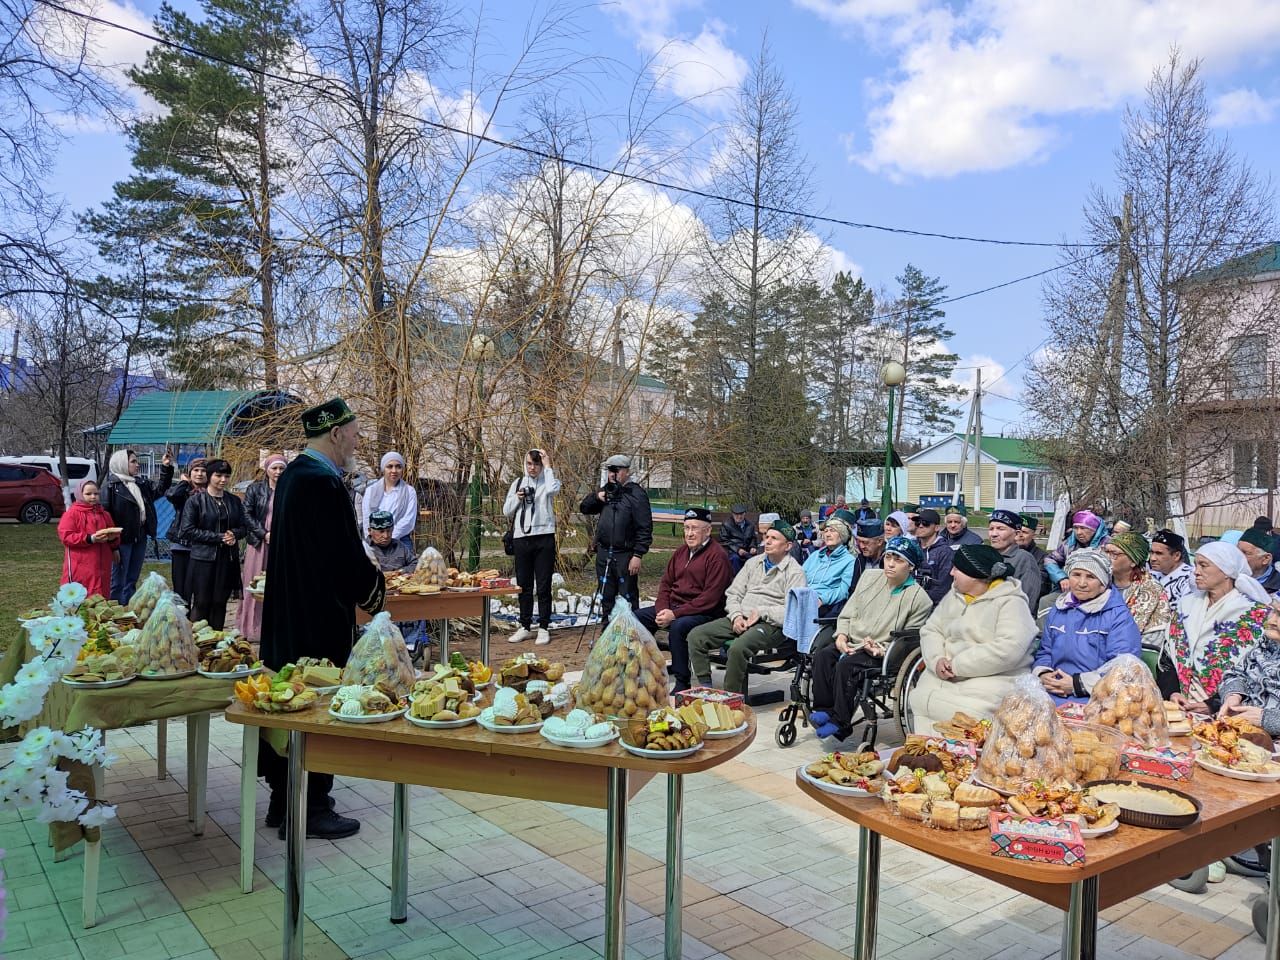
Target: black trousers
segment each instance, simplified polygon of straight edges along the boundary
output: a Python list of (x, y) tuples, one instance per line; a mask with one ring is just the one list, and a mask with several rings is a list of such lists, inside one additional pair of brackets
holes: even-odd
[(602, 590), (601, 611), (603, 620), (607, 622), (621, 585), (625, 590), (624, 595), (633, 611), (639, 608), (638, 576), (629, 576), (627, 569), (631, 556), (630, 554), (610, 556), (607, 551), (598, 551), (596, 555), (596, 574)]
[[(692, 686), (692, 676), (687, 637), (691, 629), (718, 618), (711, 614), (702, 614), (677, 617), (666, 627), (671, 658), (670, 671), (676, 682), (675, 691), (685, 690)], [(659, 629), (656, 623), (656, 606), (647, 606), (636, 611), (636, 617), (652, 635)]]
[[(258, 775), (263, 777), (271, 790), (271, 805), (283, 809), (288, 800), (288, 759), (278, 754), (264, 738), (259, 744)], [(334, 776), (330, 774), (310, 772), (308, 776), (307, 805), (308, 816), (328, 811), (329, 798), (334, 784)]]
[(812, 703), (814, 709), (828, 712), (832, 721), (842, 730), (850, 728), (853, 722), (852, 714), (861, 701), (862, 688), (867, 675), (881, 668), (883, 659), (861, 650), (847, 656), (833, 643), (820, 650), (814, 657), (812, 684)]
[(171, 577), (173, 590), (189, 608), (190, 604), (190, 596), (187, 587), (187, 583), (190, 561), (190, 553), (188, 549), (176, 549), (171, 546)]
[(547, 629), (550, 625), (552, 609), (552, 595), (551, 580), (554, 568), (556, 544), (554, 534), (549, 533), (513, 538), (515, 575), (521, 590), (519, 598), (519, 615), (521, 627), (527, 629), (531, 628), (535, 586), (538, 604), (538, 619), (540, 628)]

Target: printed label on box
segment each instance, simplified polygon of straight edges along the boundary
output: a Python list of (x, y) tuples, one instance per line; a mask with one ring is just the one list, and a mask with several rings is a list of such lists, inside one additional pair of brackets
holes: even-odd
[(1195, 766), (1191, 752), (1167, 748), (1161, 749), (1147, 748), (1135, 743), (1129, 743), (1122, 749), (1120, 761), (1120, 771), (1145, 775), (1151, 777), (1176, 781), (1190, 781), (1194, 775)]
[(1085, 849), (1079, 826), (1073, 821), (1035, 817), (1018, 817), (1012, 814), (992, 811), (989, 816), (991, 836), (991, 853), (996, 856), (1068, 866), (1082, 866), (1085, 861)]
[(724, 704), (731, 709), (741, 709), (744, 703), (744, 696), (740, 693), (702, 686), (698, 686), (674, 693), (674, 698), (677, 706), (682, 706), (698, 700)]

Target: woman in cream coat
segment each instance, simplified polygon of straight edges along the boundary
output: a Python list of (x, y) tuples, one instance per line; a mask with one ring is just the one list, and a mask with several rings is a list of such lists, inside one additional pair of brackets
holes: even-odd
[(1038, 632), (1018, 580), (1009, 577), (1013, 567), (993, 548), (986, 545), (967, 545), (955, 551), (952, 571), (953, 589), (939, 604), (921, 631), (921, 650), (926, 669), (909, 698), (915, 733), (934, 734), (934, 722), (949, 720), (958, 710), (979, 718), (991, 716), (1018, 676), (1028, 673)]

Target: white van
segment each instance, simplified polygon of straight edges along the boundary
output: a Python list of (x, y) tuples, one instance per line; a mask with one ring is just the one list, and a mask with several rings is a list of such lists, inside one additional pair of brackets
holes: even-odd
[[(67, 461), (68, 480), (64, 486), (65, 507), (69, 507), (72, 501), (72, 488), (83, 479), (90, 479), (98, 483), (97, 463), (90, 459), (68, 456)], [(62, 482), (61, 464), (58, 456), (33, 455), (29, 456), (12, 456), (0, 457), (0, 463), (14, 464), (41, 467), (47, 470)]]

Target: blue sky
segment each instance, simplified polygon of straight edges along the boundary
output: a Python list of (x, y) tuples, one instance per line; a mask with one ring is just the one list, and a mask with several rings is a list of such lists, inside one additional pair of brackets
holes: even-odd
[[(1143, 83), (1176, 43), (1186, 57), (1203, 58), (1205, 83), (1222, 131), (1260, 174), (1275, 177), (1280, 153), (1280, 69), (1280, 3), (1268, 0), (981, 0), (621, 0), (578, 10), (579, 46), (634, 70), (652, 57), (663, 67), (661, 83), (671, 94), (694, 95), (708, 125), (723, 117), (723, 91), (740, 77), (764, 32), (797, 97), (802, 146), (815, 167), (815, 208), (831, 216), (931, 231), (1001, 238), (1053, 241), (1078, 235), (1081, 205), (1093, 184), (1109, 185), (1123, 107), (1141, 102)], [(832, 228), (827, 241), (874, 286), (888, 286), (908, 261), (941, 278), (955, 296), (1054, 265), (1056, 251), (980, 245)], [(1032, 281), (947, 307), (955, 351), (992, 379), (1019, 362), (1042, 341), (1039, 281)], [(130, 172), (123, 137), (108, 131), (76, 133), (60, 154), (52, 185), (79, 209), (106, 198), (111, 183)], [(526, 0), (492, 0), (483, 8), (495, 61), (514, 46), (532, 8)], [(160, 4), (144, 0), (131, 5), (102, 0), (100, 15), (144, 27)], [(987, 408), (986, 432), (1017, 428), (1018, 405), (991, 397)], [(100, 38), (110, 59), (135, 61), (146, 47), (140, 40), (106, 32)], [(595, 102), (622, 108), (627, 85), (602, 80)], [(997, 383), (995, 392), (1016, 398), (1025, 364)]]

